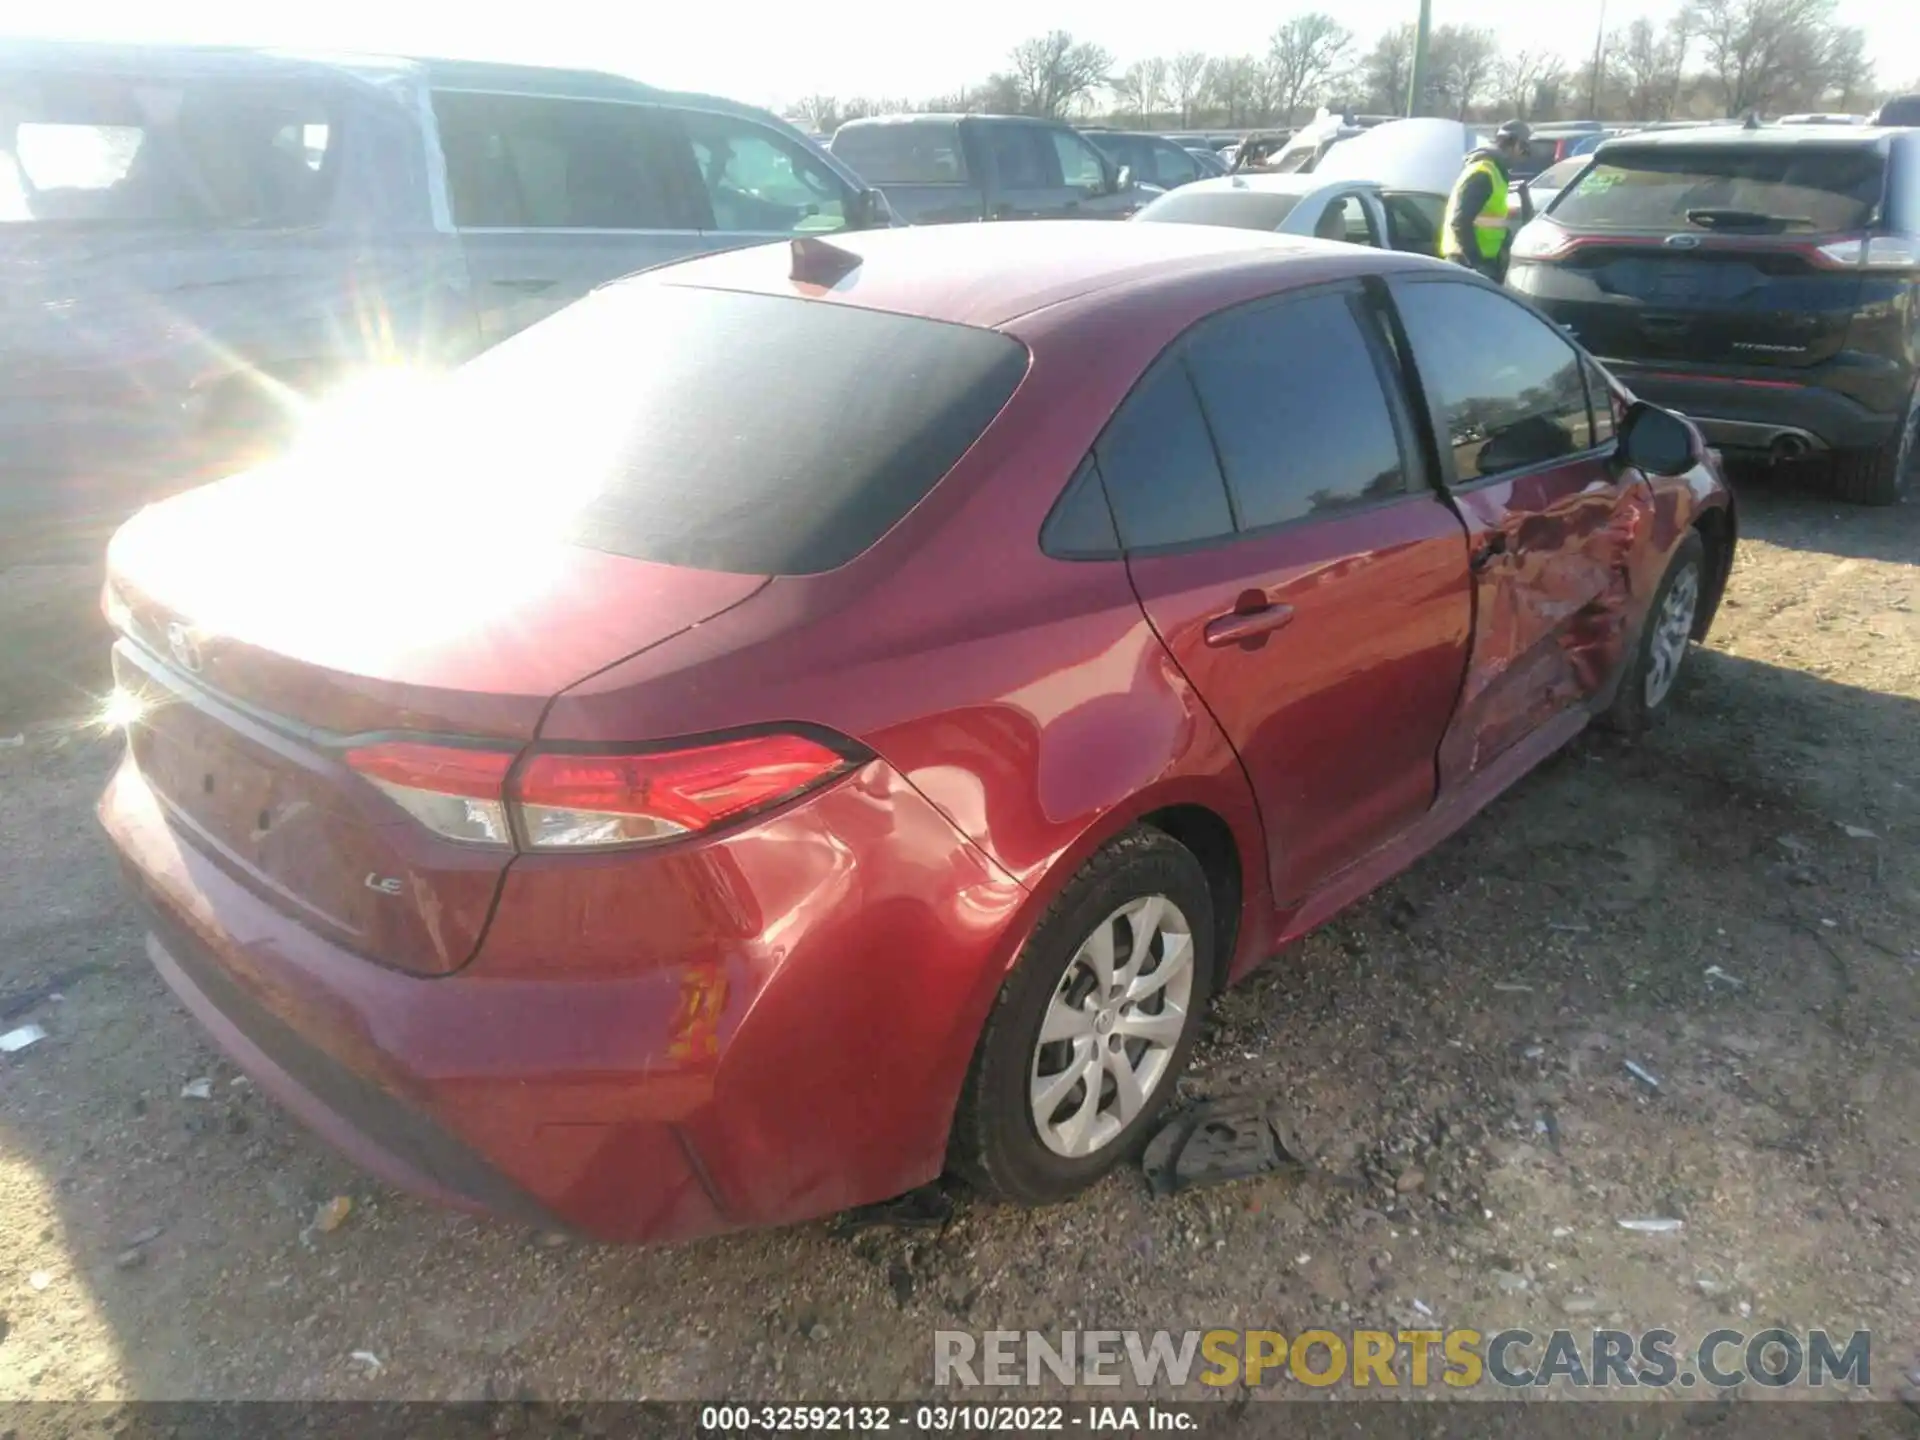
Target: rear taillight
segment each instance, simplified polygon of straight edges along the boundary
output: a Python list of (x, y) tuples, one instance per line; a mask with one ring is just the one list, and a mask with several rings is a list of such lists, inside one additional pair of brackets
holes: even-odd
[(784, 802), (852, 770), (865, 758), (853, 746), (790, 732), (778, 732), (667, 750), (623, 754), (537, 747), (516, 770), (514, 753), (414, 742), (383, 742), (349, 751), (345, 760), (434, 833), (460, 842), (547, 851), (647, 845), (694, 834)]
[(1854, 237), (1820, 246), (1810, 252), (1818, 263), (1837, 268), (1904, 270), (1920, 268), (1920, 244), (1913, 237), (1878, 235), (1865, 237)]
[(1570, 252), (1575, 247), (1576, 237), (1556, 223), (1542, 217), (1526, 223), (1516, 235), (1510, 252), (1512, 258), (1527, 260), (1549, 260), (1558, 258)]
[(379, 742), (352, 750), (345, 757), (347, 764), (374, 784), (423, 825), (446, 838), (468, 843), (507, 846), (513, 844), (504, 797), (505, 781), (515, 758), (514, 752), (407, 741)]

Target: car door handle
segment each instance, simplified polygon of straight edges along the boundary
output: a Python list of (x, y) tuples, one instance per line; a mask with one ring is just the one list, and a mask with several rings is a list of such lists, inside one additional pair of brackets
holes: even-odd
[(1472, 570), (1476, 572), (1484, 570), (1496, 557), (1509, 553), (1511, 548), (1508, 534), (1503, 531), (1494, 531), (1488, 535), (1479, 547), (1474, 551), (1470, 562)]
[(558, 282), (552, 278), (521, 277), (517, 278), (499, 278), (492, 282), (496, 287), (508, 289), (525, 294), (537, 294), (553, 287)]
[(1292, 606), (1277, 604), (1246, 611), (1237, 610), (1210, 620), (1205, 628), (1205, 642), (1209, 647), (1223, 648), (1268, 634), (1289, 624), (1294, 614)]

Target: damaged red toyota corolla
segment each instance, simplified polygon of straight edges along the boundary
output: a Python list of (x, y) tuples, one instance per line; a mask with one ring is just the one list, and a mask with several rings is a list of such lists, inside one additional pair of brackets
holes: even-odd
[(146, 510), (113, 541), (107, 599), (130, 747), (100, 813), (152, 920), (152, 960), (240, 1066), (369, 1168), (412, 1190), (610, 1239), (667, 1240), (805, 1218), (898, 1193), (951, 1167), (995, 1195), (1040, 1202), (1081, 1188), (1133, 1147), (1172, 1092), (1210, 995), (1419, 856), (1595, 717), (1638, 728), (1664, 705), (1689, 641), (1705, 634), (1733, 558), (1731, 498), (1689, 423), (1632, 401), (1551, 324), (1461, 270), (1414, 257), (1208, 227), (1063, 225), (889, 231), (711, 257), (615, 283), (482, 357), (385, 426), (366, 416), (282, 463)]

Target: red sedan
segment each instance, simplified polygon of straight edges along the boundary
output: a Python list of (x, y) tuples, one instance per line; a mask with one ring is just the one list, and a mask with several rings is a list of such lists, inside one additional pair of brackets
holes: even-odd
[(668, 1240), (802, 1219), (898, 1193), (951, 1167), (991, 1194), (1036, 1203), (1076, 1192), (1134, 1148), (1172, 1093), (1211, 994), (1410, 864), (1596, 718), (1635, 730), (1659, 712), (1725, 586), (1736, 536), (1730, 494), (1688, 422), (1634, 401), (1551, 323), (1463, 270), (1412, 256), (1213, 227), (1058, 224), (896, 230), (722, 254), (612, 284), (410, 399), (401, 424), (367, 411), (284, 461), (145, 510), (113, 540), (106, 598), (128, 751), (99, 812), (151, 920), (153, 963), (240, 1066), (368, 1168), (411, 1190), (609, 1239)]

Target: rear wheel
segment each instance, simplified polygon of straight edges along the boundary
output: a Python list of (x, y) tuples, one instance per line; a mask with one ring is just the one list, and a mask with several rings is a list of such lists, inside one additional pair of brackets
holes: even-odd
[(1143, 826), (1116, 839), (1083, 867), (1051, 907), (1010, 975), (982, 1034), (957, 1114), (949, 1154), (950, 1167), (987, 1195), (1021, 1204), (1049, 1203), (1079, 1192), (1140, 1147), (1187, 1061), (1212, 987), (1214, 917), (1206, 875), (1192, 853), (1164, 833)]
[(1607, 727), (1630, 735), (1644, 732), (1664, 709), (1690, 647), (1705, 584), (1705, 546), (1698, 531), (1690, 531), (1675, 550), (1650, 606), (1635, 650), (1610, 708), (1600, 718)]
[(1916, 474), (1920, 474), (1920, 388), (1910, 400), (1903, 421), (1882, 445), (1866, 451), (1843, 452), (1835, 458), (1832, 474), (1833, 487), (1840, 498), (1851, 503), (1878, 506), (1900, 503), (1913, 491)]

